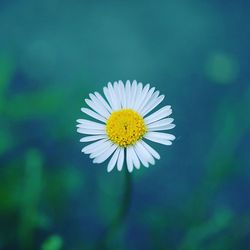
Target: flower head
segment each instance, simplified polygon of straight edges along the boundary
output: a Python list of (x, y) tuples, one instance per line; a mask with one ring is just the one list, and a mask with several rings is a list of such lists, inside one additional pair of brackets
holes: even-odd
[(86, 135), (79, 141), (91, 143), (85, 146), (82, 150), (85, 154), (89, 154), (94, 163), (101, 163), (110, 158), (107, 169), (109, 173), (116, 166), (119, 171), (122, 170), (125, 160), (129, 173), (135, 168), (139, 169), (141, 164), (147, 167), (151, 164), (155, 164), (155, 159), (160, 159), (160, 154), (143, 140), (146, 139), (158, 143), (166, 145), (171, 145), (176, 136), (160, 131), (165, 131), (176, 127), (173, 123), (174, 119), (168, 117), (172, 112), (171, 106), (167, 105), (152, 113), (152, 111), (164, 100), (164, 95), (158, 95), (161, 94), (148, 84), (144, 86), (140, 83), (127, 81), (125, 85), (121, 80), (113, 84), (109, 83), (103, 89), (105, 98), (97, 92), (93, 94), (89, 94), (89, 99), (85, 99), (86, 104), (91, 108), (81, 108), (83, 112), (92, 118), (92, 120), (78, 119), (77, 132)]

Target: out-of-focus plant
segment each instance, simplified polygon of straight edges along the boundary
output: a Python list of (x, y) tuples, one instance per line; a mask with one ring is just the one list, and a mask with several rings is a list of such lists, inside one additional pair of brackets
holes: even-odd
[(42, 245), (41, 250), (58, 250), (62, 249), (63, 243), (62, 238), (60, 236), (56, 235), (53, 235), (51, 236), (47, 239), (46, 240)]

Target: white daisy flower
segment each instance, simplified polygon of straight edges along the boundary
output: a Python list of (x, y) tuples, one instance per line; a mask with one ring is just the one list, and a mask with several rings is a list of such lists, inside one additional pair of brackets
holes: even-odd
[(78, 119), (77, 132), (86, 135), (80, 141), (86, 143), (92, 142), (81, 150), (84, 154), (89, 154), (94, 163), (101, 163), (110, 158), (107, 168), (108, 173), (116, 167), (121, 172), (125, 161), (127, 166), (128, 171), (132, 172), (134, 168), (139, 169), (141, 164), (148, 168), (150, 164), (155, 164), (155, 159), (160, 159), (159, 153), (143, 140), (145, 139), (165, 145), (171, 145), (176, 136), (161, 131), (170, 130), (176, 126), (172, 123), (174, 119), (169, 117), (172, 113), (171, 106), (167, 105), (158, 110), (153, 113), (151, 112), (164, 100), (164, 95), (161, 94), (148, 84), (144, 86), (141, 83), (134, 80), (132, 83), (128, 80), (125, 84), (121, 81), (110, 83), (103, 88), (105, 98), (97, 92), (89, 94), (89, 99), (85, 99), (86, 104), (91, 108), (82, 108), (81, 111), (98, 121), (82, 119)]

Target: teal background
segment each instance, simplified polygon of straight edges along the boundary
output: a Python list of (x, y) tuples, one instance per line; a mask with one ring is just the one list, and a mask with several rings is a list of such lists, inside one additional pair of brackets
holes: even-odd
[[(46, 0), (42, 1), (0, 0), (0, 250), (27, 250), (32, 249), (53, 250), (104, 249), (98, 245), (104, 234), (107, 249), (128, 249), (229, 250), (250, 249), (250, 160), (249, 156), (250, 140), (250, 73), (249, 69), (250, 5), (249, 1), (207, 1), (131, 1), (68, 1)], [(128, 79), (149, 82), (167, 96), (163, 103), (172, 105), (176, 126), (173, 132), (177, 138), (171, 147), (152, 144), (161, 154), (161, 158), (154, 167), (132, 172), (131, 203), (128, 196), (123, 203), (124, 192), (128, 189), (125, 171), (106, 173), (106, 164), (94, 165), (81, 151), (80, 136), (76, 132), (76, 119), (84, 117), (80, 110), (89, 92), (97, 91), (101, 92), (104, 85), (111, 81)], [(129, 211), (107, 238), (104, 233), (119, 212), (127, 206)]]

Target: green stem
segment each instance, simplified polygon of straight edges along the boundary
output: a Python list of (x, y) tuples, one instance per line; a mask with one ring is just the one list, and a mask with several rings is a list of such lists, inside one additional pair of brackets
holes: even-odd
[(120, 210), (102, 235), (97, 243), (96, 249), (101, 249), (103, 250), (108, 249), (108, 242), (113, 238), (117, 231), (124, 221), (127, 215), (130, 205), (131, 201), (132, 187), (132, 175), (126, 169), (125, 174), (124, 193), (121, 203)]

